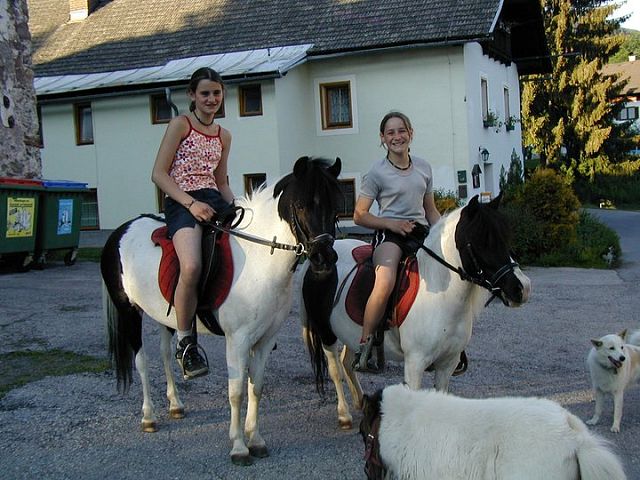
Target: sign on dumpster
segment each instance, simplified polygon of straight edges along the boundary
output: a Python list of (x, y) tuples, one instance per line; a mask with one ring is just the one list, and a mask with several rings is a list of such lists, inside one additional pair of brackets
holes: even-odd
[(7, 197), (7, 217), (6, 238), (30, 237), (34, 235), (35, 207), (35, 199), (31, 198)]

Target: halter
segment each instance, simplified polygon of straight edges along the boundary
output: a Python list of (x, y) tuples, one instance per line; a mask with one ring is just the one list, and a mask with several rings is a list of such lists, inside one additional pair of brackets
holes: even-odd
[(488, 301), (484, 304), (486, 308), (502, 291), (502, 287), (497, 285), (508, 273), (512, 273), (519, 265), (517, 262), (511, 261), (498, 269), (489, 280), (487, 279), (483, 270), (476, 258), (471, 243), (466, 243), (466, 248), (477, 271), (472, 275), (468, 273), (461, 267), (455, 267), (434, 252), (434, 251), (423, 245), (419, 246), (433, 258), (447, 268), (458, 274), (462, 280), (471, 282), (487, 290), (492, 294)]
[(364, 470), (368, 480), (384, 480), (386, 473), (386, 469), (380, 457), (380, 447), (378, 437), (381, 418), (380, 414), (378, 413), (372, 422), (370, 432), (367, 434), (365, 442), (365, 457), (364, 455), (365, 465)]

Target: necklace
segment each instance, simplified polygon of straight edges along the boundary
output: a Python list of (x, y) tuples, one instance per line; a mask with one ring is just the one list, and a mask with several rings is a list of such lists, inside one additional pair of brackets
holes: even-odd
[(412, 165), (412, 161), (410, 155), (409, 158), (409, 162), (407, 166), (406, 167), (402, 167), (395, 164), (387, 155), (387, 159), (392, 166), (399, 170), (404, 171), (408, 170)]
[(203, 122), (198, 116), (196, 113), (195, 109), (192, 113), (198, 121), (200, 123), (205, 126), (211, 126), (214, 122), (214, 118), (208, 123)]

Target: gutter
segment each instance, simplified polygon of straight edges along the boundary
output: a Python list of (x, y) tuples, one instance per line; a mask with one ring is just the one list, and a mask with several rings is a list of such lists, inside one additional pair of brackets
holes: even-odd
[[(84, 101), (96, 99), (163, 93), (169, 88), (180, 87), (187, 87), (189, 80), (185, 80), (153, 83), (151, 87), (140, 88), (135, 85), (130, 85), (118, 87), (96, 88), (89, 90), (51, 94), (46, 94), (36, 95), (38, 104), (41, 105), (68, 102)], [(227, 77), (222, 75), (225, 85), (232, 85), (259, 81), (270, 80), (283, 77), (286, 73), (278, 71), (253, 75), (249, 74), (235, 75)]]

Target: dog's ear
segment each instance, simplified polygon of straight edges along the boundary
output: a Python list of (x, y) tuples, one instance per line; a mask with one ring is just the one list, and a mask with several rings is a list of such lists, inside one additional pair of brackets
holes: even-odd
[(599, 340), (595, 339), (591, 339), (591, 343), (592, 343), (594, 347), (598, 348), (602, 346), (603, 344), (603, 342)]
[(624, 340), (626, 339), (627, 331), (626, 327), (625, 329), (621, 331), (618, 335)]

